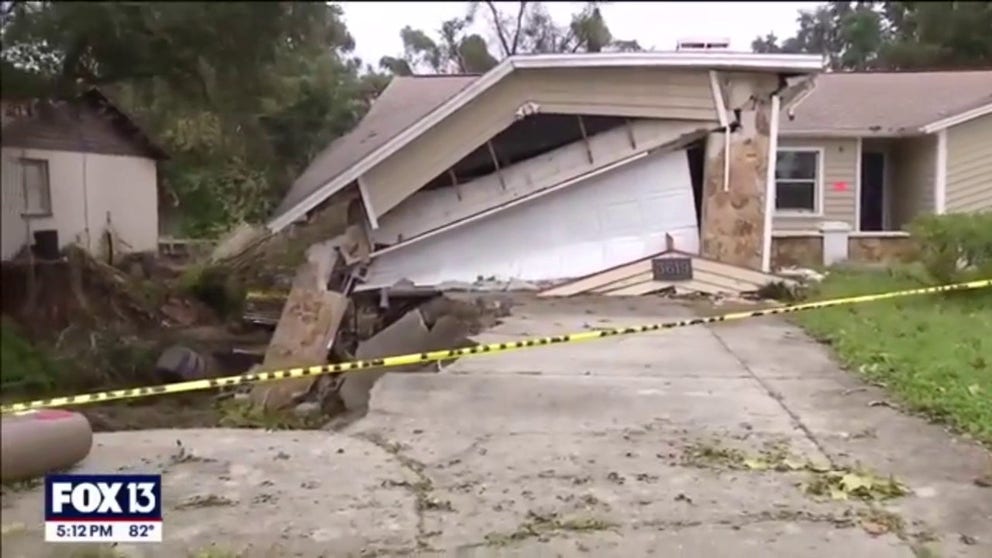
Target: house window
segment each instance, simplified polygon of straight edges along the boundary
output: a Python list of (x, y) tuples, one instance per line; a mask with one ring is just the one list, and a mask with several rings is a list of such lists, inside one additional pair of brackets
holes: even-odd
[(52, 214), (48, 161), (32, 159), (21, 159), (22, 178), (25, 203), (24, 214), (30, 216), (48, 216)]
[(776, 210), (784, 212), (816, 213), (818, 209), (819, 167), (821, 152), (813, 150), (791, 150), (786, 149), (777, 151), (776, 176)]

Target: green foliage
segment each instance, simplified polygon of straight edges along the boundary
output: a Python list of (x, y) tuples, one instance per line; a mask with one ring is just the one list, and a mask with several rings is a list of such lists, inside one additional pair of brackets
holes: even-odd
[(4, 3), (3, 32), (3, 95), (67, 96), (96, 85), (136, 118), (169, 153), (171, 160), (162, 164), (160, 186), (177, 202), (183, 232), (193, 236), (213, 236), (237, 221), (262, 219), (316, 153), (355, 124), (384, 85), (382, 76), (359, 77), (360, 62), (347, 56), (354, 46), (338, 5), (312, 2), (227, 2), (45, 3)]
[(234, 273), (228, 268), (218, 265), (191, 266), (180, 279), (180, 288), (212, 309), (221, 317), (230, 317), (239, 315), (244, 310), (247, 292)]
[[(641, 49), (636, 41), (616, 40), (612, 35), (596, 3), (591, 1), (573, 15), (569, 25), (560, 25), (553, 21), (545, 6), (540, 2), (518, 2), (516, 11), (505, 11), (493, 2), (469, 2), (468, 14), (462, 18), (455, 18), (442, 22), (435, 39), (425, 32), (407, 26), (400, 32), (405, 51), (401, 57), (383, 57), (379, 62), (380, 68), (396, 75), (410, 75), (417, 71), (439, 74), (452, 73), (484, 73), (496, 65), (500, 59), (518, 54), (618, 51), (635, 51)], [(480, 10), (496, 53), (490, 52), (490, 42), (483, 35), (468, 32), (478, 20)]]
[(12, 322), (5, 320), (0, 324), (0, 391), (7, 393), (14, 391), (21, 393), (49, 392), (54, 386), (58, 373), (58, 364), (43, 351), (33, 345), (21, 336)]
[(992, 276), (992, 211), (970, 214), (928, 215), (917, 218), (911, 225), (911, 231), (920, 243), (922, 260), (927, 270), (933, 278), (941, 282), (950, 282), (962, 280), (975, 275), (986, 277)]
[[(867, 380), (885, 387), (903, 407), (948, 424), (987, 443), (992, 443), (992, 325), (992, 288), (979, 290), (909, 298), (830, 308), (795, 314), (794, 318), (815, 337), (830, 344), (842, 362)], [(934, 281), (910, 270), (894, 268), (880, 271), (833, 270), (812, 295), (814, 300), (878, 293), (919, 287)]]
[(830, 1), (810, 10), (802, 10), (797, 18), (798, 30), (796, 35), (781, 42), (773, 33), (752, 41), (752, 49), (756, 52), (810, 53), (825, 55), (832, 69), (861, 70), (884, 69), (985, 68), (992, 62), (992, 3), (978, 2), (929, 3), (925, 2), (852, 2)]
[(228, 399), (219, 403), (218, 407), (221, 417), (219, 423), (220, 427), (274, 430), (309, 430), (318, 429), (327, 422), (327, 418), (319, 413), (304, 415), (297, 414), (292, 410), (267, 410), (248, 401), (241, 401), (233, 399)]

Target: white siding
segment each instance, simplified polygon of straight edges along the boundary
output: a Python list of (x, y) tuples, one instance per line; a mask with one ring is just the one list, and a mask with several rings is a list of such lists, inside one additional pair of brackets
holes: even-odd
[(663, 69), (635, 69), (593, 68), (519, 71), (480, 96), (363, 175), (371, 208), (377, 217), (382, 216), (439, 174), (514, 122), (516, 109), (528, 102), (538, 104), (544, 113), (609, 115), (687, 120), (714, 125), (718, 118), (707, 72)]
[[(139, 157), (31, 149), (3, 148), (2, 218), (2, 257), (7, 260), (32, 241), (34, 231), (52, 229), (57, 230), (61, 246), (76, 243), (90, 250), (98, 250), (105, 229), (108, 215), (119, 237), (129, 245), (128, 251), (153, 251), (157, 249), (157, 190), (156, 167), (154, 160)], [(18, 162), (19, 158), (40, 159), (48, 161), (49, 182), (52, 210), (52, 216), (25, 218), (21, 215), (24, 203)]]
[[(581, 140), (505, 168), (500, 171), (457, 186), (420, 191), (405, 200), (379, 220), (379, 229), (373, 232), (376, 243), (392, 244), (413, 238), (441, 226), (456, 222), (492, 208), (497, 207), (618, 162), (634, 155), (675, 141), (684, 135), (699, 130), (699, 123), (653, 119), (633, 122), (629, 129), (624, 126), (590, 137), (588, 144)], [(634, 136), (633, 146), (629, 134)]]
[(377, 257), (371, 265), (366, 286), (389, 286), (404, 278), (422, 285), (432, 285), (447, 281), (475, 281), (478, 276), (538, 280), (580, 276), (647, 256), (665, 250), (665, 233), (672, 234), (677, 248), (691, 252), (698, 252), (698, 232), (687, 157), (683, 150), (652, 155), (542, 197)]

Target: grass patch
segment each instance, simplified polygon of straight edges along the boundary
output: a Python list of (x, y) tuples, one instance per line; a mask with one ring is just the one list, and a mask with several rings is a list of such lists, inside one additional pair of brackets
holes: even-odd
[(59, 364), (46, 352), (35, 347), (24, 337), (13, 322), (4, 318), (0, 324), (0, 388), (5, 394), (10, 392), (29, 393), (47, 392), (53, 389), (59, 376)]
[[(992, 289), (910, 297), (796, 313), (792, 318), (816, 338), (831, 345), (840, 360), (850, 369), (869, 381), (885, 388), (906, 408), (947, 424), (987, 444), (992, 443)], [(893, 269), (878, 271), (842, 269), (833, 271), (809, 296), (813, 300), (877, 293), (926, 286), (929, 282), (923, 273), (912, 269)]]
[(219, 425), (223, 427), (274, 430), (313, 430), (321, 428), (327, 419), (322, 414), (306, 415), (298, 415), (292, 409), (286, 410), (265, 410), (259, 405), (255, 405), (248, 401), (229, 399), (219, 403), (218, 408), (220, 415)]

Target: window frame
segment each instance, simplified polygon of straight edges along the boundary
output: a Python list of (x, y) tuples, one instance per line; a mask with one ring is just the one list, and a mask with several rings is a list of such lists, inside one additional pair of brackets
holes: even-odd
[[(825, 148), (814, 146), (779, 146), (776, 151), (776, 167), (779, 154), (785, 152), (815, 153), (817, 156), (813, 198), (814, 207), (812, 211), (796, 209), (777, 209), (777, 200), (773, 209), (776, 216), (797, 217), (823, 217), (824, 195), (824, 164)], [(779, 179), (775, 177), (774, 182), (776, 199), (778, 192)]]
[[(53, 206), (50, 170), (50, 165), (48, 159), (38, 158), (22, 157), (18, 161), (21, 167), (21, 190), (24, 197), (25, 205), (22, 213), (22, 217), (37, 218), (53, 217)], [(26, 173), (24, 172), (26, 164), (40, 164), (44, 169), (46, 197), (47, 201), (47, 210), (35, 211), (28, 210), (28, 186)]]

